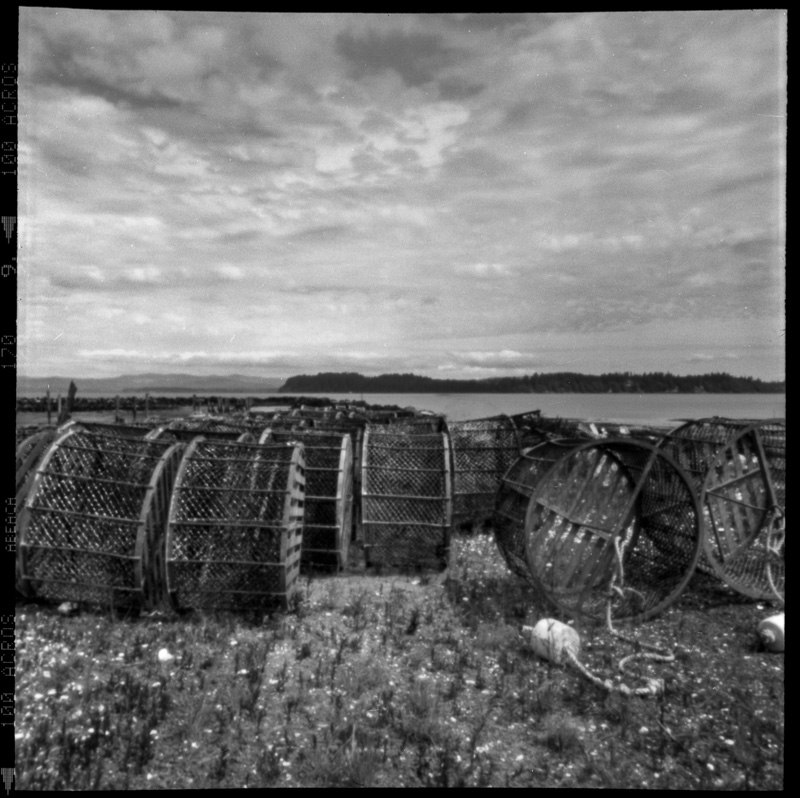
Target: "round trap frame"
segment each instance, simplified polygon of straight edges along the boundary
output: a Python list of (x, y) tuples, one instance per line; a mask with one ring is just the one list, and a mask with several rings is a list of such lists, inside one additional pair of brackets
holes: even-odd
[(440, 569), (448, 565), (452, 522), (452, 492), (448, 437), (446, 433), (430, 434), (393, 432), (391, 425), (368, 425), (364, 434), (361, 487), (361, 532), (367, 566), (378, 563), (404, 566), (422, 566)]
[(785, 423), (774, 421), (758, 421), (712, 418), (688, 422), (670, 433), (661, 443), (690, 472), (694, 486), (699, 494), (705, 529), (703, 554), (699, 563), (702, 570), (714, 572), (726, 583), (742, 594), (755, 599), (783, 598), (785, 591), (785, 530), (776, 528), (785, 516)]
[[(626, 438), (583, 443), (555, 459), (537, 484), (525, 516), (525, 552), (530, 573), (541, 594), (568, 616), (595, 623), (606, 619), (640, 621), (657, 614), (675, 601), (692, 576), (703, 543), (702, 526), (697, 496), (687, 475), (665, 451), (651, 444)], [(536, 448), (544, 453), (549, 443)]]
[(302, 541), (305, 483), (305, 459), (302, 445), (265, 445), (206, 440), (198, 436), (189, 444), (178, 471), (169, 510), (166, 540), (167, 589), (172, 606), (177, 609), (224, 609), (241, 610), (262, 609), (277, 602), (286, 607), (297, 587)]
[(163, 601), (163, 535), (170, 494), (184, 445), (87, 431), (76, 425), (59, 433), (36, 470), (28, 495), (18, 514), (20, 592), (57, 601), (74, 600), (124, 607), (154, 608)]

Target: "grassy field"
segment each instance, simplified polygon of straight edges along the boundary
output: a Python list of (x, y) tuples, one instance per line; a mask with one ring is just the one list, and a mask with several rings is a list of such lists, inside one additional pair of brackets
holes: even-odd
[(744, 599), (709, 577), (697, 574), (678, 603), (658, 618), (633, 630), (644, 641), (673, 649), (675, 662), (645, 664), (638, 675), (619, 677), (616, 663), (634, 649), (600, 629), (581, 629), (583, 662), (602, 677), (638, 687), (648, 675), (665, 679), (666, 689), (660, 698), (626, 697), (597, 687), (575, 671), (535, 657), (519, 632), (545, 614), (526, 586), (508, 572), (491, 535), (457, 536), (451, 566), (446, 573), (391, 574), (357, 569), (342, 575), (305, 577), (292, 611), (264, 616), (206, 615), (132, 618), (87, 609), (67, 618), (48, 606), (16, 605), (16, 789), (159, 789), (294, 786), (476, 786), (782, 790), (784, 762), (784, 655), (761, 651), (754, 629), (776, 607)]

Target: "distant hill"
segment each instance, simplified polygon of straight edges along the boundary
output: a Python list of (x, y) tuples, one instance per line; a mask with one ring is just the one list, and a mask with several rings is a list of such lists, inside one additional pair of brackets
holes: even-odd
[(110, 378), (88, 378), (55, 376), (38, 378), (17, 375), (17, 394), (39, 393), (43, 395), (49, 386), (52, 395), (60, 393), (65, 395), (71, 380), (75, 382), (79, 393), (84, 392), (115, 394), (130, 393), (175, 393), (179, 392), (208, 394), (219, 393), (252, 393), (257, 395), (277, 391), (282, 385), (282, 381), (277, 379), (253, 377), (239, 374), (202, 376), (186, 374), (149, 374), (126, 375)]
[(766, 382), (750, 377), (737, 377), (722, 373), (682, 376), (659, 372), (636, 375), (629, 372), (596, 375), (562, 372), (516, 377), (503, 377), (480, 380), (463, 380), (437, 379), (411, 374), (387, 374), (374, 377), (366, 377), (357, 373), (322, 373), (289, 377), (280, 389), (281, 393), (382, 393), (386, 394), (411, 393), (685, 393), (786, 393), (786, 382)]

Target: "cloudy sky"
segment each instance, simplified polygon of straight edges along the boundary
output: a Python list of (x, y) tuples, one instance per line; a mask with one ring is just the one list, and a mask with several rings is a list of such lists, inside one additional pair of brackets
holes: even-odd
[(491, 15), (254, 14), (21, 8), (20, 15), (18, 372), (28, 375), (108, 376), (140, 372), (238, 373), (277, 377), (331, 370), (475, 378), (554, 371), (670, 371), (679, 375), (719, 371), (768, 379), (784, 378), (785, 334), (786, 14), (785, 10)]

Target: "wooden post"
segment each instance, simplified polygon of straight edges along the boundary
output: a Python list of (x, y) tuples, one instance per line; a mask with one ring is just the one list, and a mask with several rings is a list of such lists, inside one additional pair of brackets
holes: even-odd
[(115, 398), (115, 423), (121, 423), (122, 419), (120, 415), (120, 398), (118, 394)]
[(48, 384), (46, 394), (46, 401), (47, 421), (48, 427), (51, 423), (51, 406), (50, 387)]
[(136, 419), (136, 398), (134, 394), (133, 399), (132, 415), (132, 419), (135, 423)]
[(197, 398), (196, 394), (193, 394), (192, 401), (192, 409), (193, 413), (197, 413)]
[(149, 393), (145, 393), (145, 418), (149, 417)]

